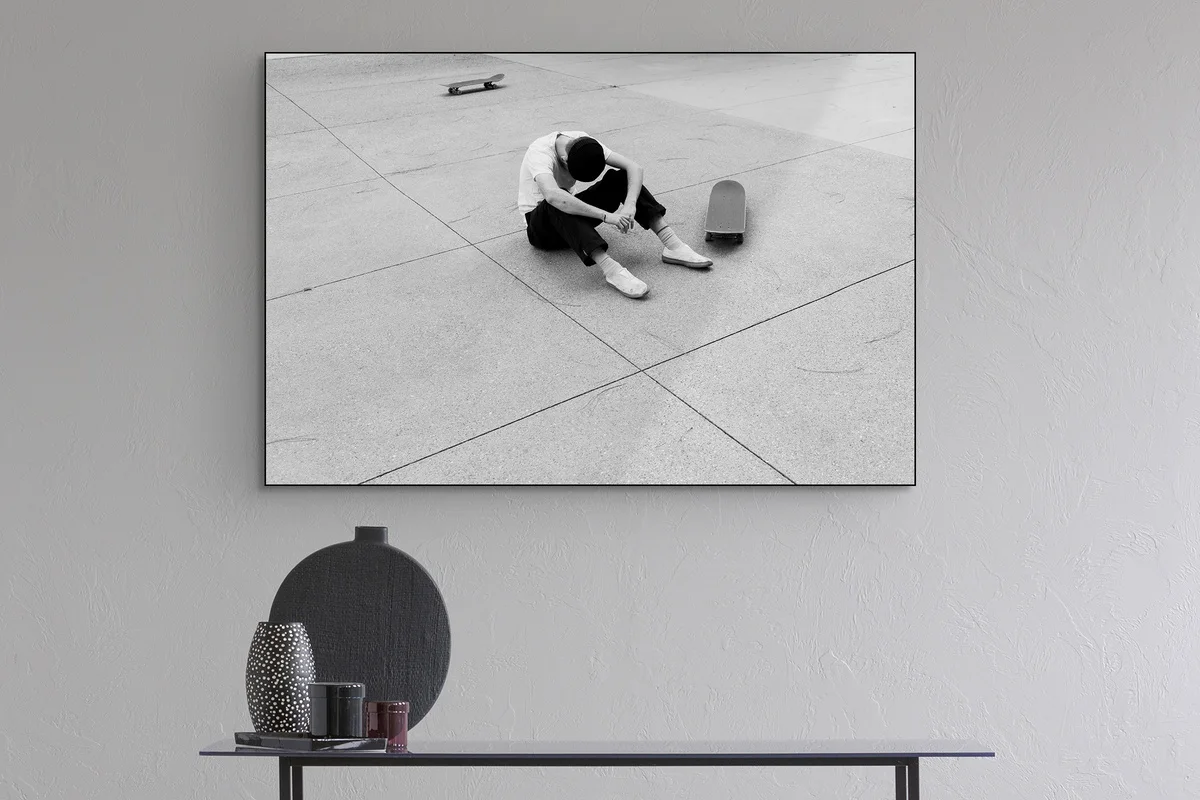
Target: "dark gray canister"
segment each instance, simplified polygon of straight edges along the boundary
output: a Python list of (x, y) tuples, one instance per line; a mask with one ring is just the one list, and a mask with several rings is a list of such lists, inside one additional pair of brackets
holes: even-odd
[(314, 738), (360, 738), (366, 736), (363, 712), (365, 696), (365, 685), (361, 683), (315, 682), (308, 685), (311, 713), (310, 731)]

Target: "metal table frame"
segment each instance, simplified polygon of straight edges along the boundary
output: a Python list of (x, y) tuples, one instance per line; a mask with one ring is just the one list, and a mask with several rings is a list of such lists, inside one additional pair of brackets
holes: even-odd
[[(285, 756), (279, 758), (279, 800), (303, 800), (303, 767), (386, 766), (390, 767), (415, 766), (538, 766), (589, 767), (606, 766), (733, 766), (729, 761), (718, 759), (711, 761), (694, 758), (682, 762), (653, 759), (622, 760), (618, 763), (592, 758), (582, 758), (541, 763), (527, 759), (502, 761), (490, 760), (476, 763), (457, 758), (424, 758), (418, 763), (391, 758), (371, 759), (361, 757), (353, 758)], [(868, 758), (804, 757), (765, 760), (749, 759), (736, 761), (736, 765), (751, 766), (879, 766), (895, 765), (895, 800), (920, 800), (919, 779), (919, 758), (891, 758), (881, 756)]]
[(894, 768), (896, 800), (920, 800), (919, 772), (921, 758), (964, 757), (994, 757), (995, 753), (978, 749), (960, 752), (897, 753), (764, 753), (742, 752), (718, 753), (691, 752), (663, 753), (544, 753), (488, 752), (387, 754), (382, 752), (337, 753), (331, 752), (308, 753), (254, 750), (257, 752), (220, 750), (220, 742), (200, 754), (207, 755), (274, 757), (278, 758), (279, 800), (303, 800), (304, 767), (403, 767), (444, 766), (501, 767), (506, 766), (553, 767), (804, 766), (890, 766)]

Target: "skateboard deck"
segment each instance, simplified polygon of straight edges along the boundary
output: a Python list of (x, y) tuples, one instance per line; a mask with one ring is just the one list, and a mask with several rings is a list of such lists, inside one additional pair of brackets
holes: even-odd
[(710, 241), (715, 238), (733, 239), (740, 244), (743, 240), (746, 218), (746, 204), (745, 189), (739, 182), (727, 179), (716, 182), (711, 191), (705, 226), (705, 240)]
[(463, 87), (479, 84), (485, 89), (497, 89), (496, 82), (505, 77), (503, 73), (499, 73), (489, 77), (472, 79), (442, 85), (448, 88), (449, 94), (459, 94)]

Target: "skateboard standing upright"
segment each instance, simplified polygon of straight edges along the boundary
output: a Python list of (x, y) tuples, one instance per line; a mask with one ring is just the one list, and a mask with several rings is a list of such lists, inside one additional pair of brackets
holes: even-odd
[(744, 187), (737, 181), (726, 179), (717, 182), (711, 191), (705, 226), (705, 240), (710, 241), (715, 238), (732, 239), (739, 243), (743, 241), (746, 218), (746, 199)]
[(493, 89), (497, 88), (496, 82), (505, 77), (503, 73), (499, 73), (489, 77), (466, 80), (442, 85), (448, 88), (449, 94), (459, 94), (463, 87), (479, 84), (485, 89)]

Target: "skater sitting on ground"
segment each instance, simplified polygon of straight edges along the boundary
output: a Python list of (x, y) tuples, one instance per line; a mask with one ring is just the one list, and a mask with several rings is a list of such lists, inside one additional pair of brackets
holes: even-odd
[[(520, 168), (518, 208), (526, 216), (528, 241), (535, 247), (546, 250), (571, 248), (587, 266), (598, 265), (607, 282), (626, 296), (637, 298), (646, 295), (648, 287), (609, 255), (607, 243), (595, 228), (602, 222), (611, 225), (624, 234), (630, 232), (636, 223), (658, 235), (664, 246), (662, 257), (664, 262), (695, 268), (711, 267), (712, 261), (697, 254), (674, 233), (664, 220), (666, 210), (642, 184), (643, 169), (630, 159), (616, 153), (582, 131), (556, 131), (534, 141), (527, 150)], [(601, 180), (576, 195), (569, 192), (576, 182), (596, 181), (607, 165), (612, 167)]]

